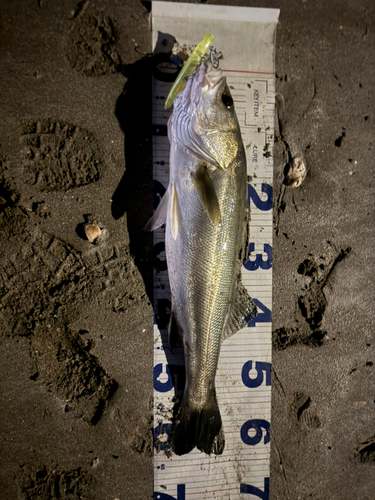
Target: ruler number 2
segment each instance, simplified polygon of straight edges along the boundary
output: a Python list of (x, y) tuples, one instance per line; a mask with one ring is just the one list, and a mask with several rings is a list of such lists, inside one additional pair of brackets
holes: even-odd
[(261, 183), (261, 189), (262, 193), (267, 193), (267, 200), (262, 200), (257, 192), (254, 187), (250, 184), (248, 184), (248, 202), (250, 205), (250, 199), (254, 203), (257, 208), (262, 211), (267, 211), (272, 209), (272, 200), (273, 190), (271, 185), (265, 183)]

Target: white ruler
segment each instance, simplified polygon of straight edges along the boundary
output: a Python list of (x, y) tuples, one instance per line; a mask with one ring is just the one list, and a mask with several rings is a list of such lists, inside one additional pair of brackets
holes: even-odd
[[(153, 2), (153, 46), (157, 41), (159, 32), (172, 34), (181, 45), (195, 45), (209, 32), (215, 36), (214, 46), (211, 50), (212, 61), (216, 62), (215, 53), (222, 52), (223, 56), (218, 62), (225, 75), (233, 97), (246, 151), (249, 180), (248, 195), (250, 206), (250, 261), (242, 268), (243, 282), (257, 306), (259, 314), (248, 326), (223, 343), (216, 379), (216, 390), (225, 436), (225, 450), (221, 456), (209, 456), (195, 449), (186, 456), (175, 456), (166, 442), (171, 429), (172, 420), (173, 398), (182, 396), (185, 381), (183, 351), (175, 348), (172, 354), (168, 347), (167, 332), (170, 310), (170, 292), (164, 246), (164, 228), (154, 232), (154, 410), (155, 424), (154, 435), (156, 443), (154, 459), (154, 498), (158, 500), (212, 499), (243, 500), (269, 499), (270, 422), (271, 410), (271, 320), (272, 298), (272, 196), (275, 83), (274, 78), (274, 36), (279, 10), (158, 2)], [(167, 135), (167, 123), (170, 113), (163, 108), (172, 83), (164, 82), (162, 72), (173, 72), (173, 65), (166, 62), (153, 78), (153, 161), (155, 206), (164, 193), (169, 181), (169, 143)]]

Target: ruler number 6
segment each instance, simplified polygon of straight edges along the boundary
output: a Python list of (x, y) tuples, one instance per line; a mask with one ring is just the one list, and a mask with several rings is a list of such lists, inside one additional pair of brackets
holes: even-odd
[(154, 500), (185, 500), (185, 485), (183, 484), (178, 484), (177, 487), (177, 499), (176, 499), (170, 495), (163, 493), (154, 492)]
[[(269, 443), (270, 439), (270, 423), (263, 419), (252, 419), (254, 420), (249, 420), (242, 425), (241, 430), (241, 440), (246, 444), (250, 446), (254, 446), (260, 443), (262, 439), (263, 435), (263, 429), (265, 430), (264, 443), (265, 444)], [(257, 432), (254, 437), (249, 436), (249, 429), (253, 429)]]

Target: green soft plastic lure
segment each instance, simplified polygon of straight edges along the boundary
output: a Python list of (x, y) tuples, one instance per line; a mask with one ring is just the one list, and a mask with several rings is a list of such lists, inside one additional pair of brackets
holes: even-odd
[(196, 68), (200, 63), (202, 58), (206, 53), (209, 47), (211, 46), (214, 39), (214, 35), (208, 34), (203, 37), (203, 39), (198, 44), (189, 57), (185, 63), (173, 85), (169, 93), (165, 103), (165, 109), (169, 109), (172, 105), (175, 98), (186, 86), (187, 78), (193, 73)]

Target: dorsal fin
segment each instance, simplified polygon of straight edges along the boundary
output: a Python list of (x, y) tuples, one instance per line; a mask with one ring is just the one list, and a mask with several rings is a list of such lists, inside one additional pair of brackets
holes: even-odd
[(243, 285), (239, 274), (236, 285), (236, 294), (234, 294), (234, 299), (230, 307), (223, 330), (222, 339), (223, 340), (233, 335), (238, 331), (245, 327), (252, 318), (256, 317), (257, 313), (257, 308)]

